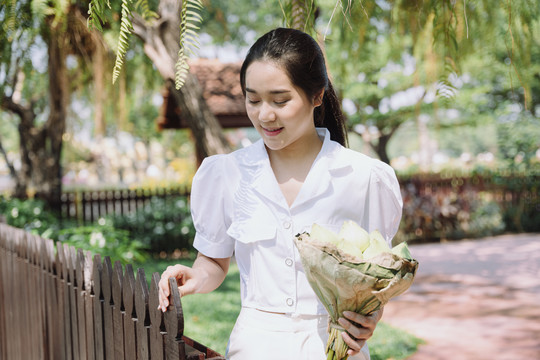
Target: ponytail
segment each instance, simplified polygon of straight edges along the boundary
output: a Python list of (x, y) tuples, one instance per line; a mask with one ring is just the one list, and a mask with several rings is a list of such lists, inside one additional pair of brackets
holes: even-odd
[(341, 109), (340, 103), (333, 87), (330, 81), (328, 81), (327, 87), (324, 92), (322, 103), (319, 107), (315, 108), (314, 116), (315, 126), (326, 128), (330, 133), (331, 139), (339, 143), (343, 146), (348, 146), (347, 127), (346, 129), (345, 117)]

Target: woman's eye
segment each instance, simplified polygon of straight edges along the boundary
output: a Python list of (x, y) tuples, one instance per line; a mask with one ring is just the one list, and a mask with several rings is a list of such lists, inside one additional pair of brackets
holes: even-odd
[(283, 100), (281, 101), (275, 101), (275, 104), (279, 105), (283, 105), (287, 103), (289, 100)]
[(254, 100), (248, 99), (248, 103), (253, 104), (255, 104), (259, 102), (258, 100)]

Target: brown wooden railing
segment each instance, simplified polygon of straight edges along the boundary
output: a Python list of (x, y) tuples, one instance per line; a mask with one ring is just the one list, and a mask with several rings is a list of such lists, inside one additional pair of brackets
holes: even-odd
[(75, 219), (85, 223), (93, 222), (106, 215), (113, 214), (123, 215), (132, 212), (148, 203), (152, 197), (156, 197), (166, 199), (175, 196), (184, 196), (188, 197), (190, 193), (190, 188), (185, 187), (177, 187), (146, 189), (142, 188), (134, 189), (92, 190), (72, 190), (63, 192), (61, 198), (61, 204), (60, 208), (63, 219)]
[(154, 273), (149, 288), (142, 268), (137, 269), (136, 277), (131, 266), (127, 265), (124, 270), (119, 262), (112, 264), (108, 256), (102, 261), (99, 255), (92, 256), (80, 250), (47, 240), (10, 226), (0, 223), (0, 359), (18, 360), (37, 359), (57, 360), (70, 359), (109, 359), (122, 360), (145, 359), (160, 360), (185, 359), (189, 360), (224, 359), (220, 354), (183, 335), (184, 327), (182, 308), (179, 293), (173, 283), (169, 309), (164, 314), (157, 309), (159, 273)]
[(489, 193), (492, 199), (503, 208), (522, 205), (527, 206), (536, 206), (539, 202), (538, 192), (540, 185), (540, 174), (525, 176), (514, 175), (488, 176), (477, 175), (463, 176), (458, 176), (450, 174), (416, 174), (418, 175), (400, 177), (399, 181), (402, 188), (402, 192), (406, 195), (411, 192), (416, 196), (446, 196), (452, 194), (456, 194), (459, 196), (474, 196), (480, 193)]

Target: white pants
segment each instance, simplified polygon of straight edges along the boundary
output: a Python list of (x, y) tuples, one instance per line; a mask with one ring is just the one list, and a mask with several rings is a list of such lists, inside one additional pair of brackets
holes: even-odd
[[(276, 314), (243, 307), (239, 315), (229, 340), (226, 353), (226, 359), (232, 360), (326, 360), (325, 348), (328, 337), (327, 329), (328, 325), (328, 315), (310, 315)], [(370, 360), (367, 344), (358, 355), (347, 358), (351, 360)]]

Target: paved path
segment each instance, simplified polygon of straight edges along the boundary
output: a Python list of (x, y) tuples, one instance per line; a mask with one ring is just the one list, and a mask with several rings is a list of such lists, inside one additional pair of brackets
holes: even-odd
[(425, 344), (420, 346), (418, 352), (408, 359), (413, 360), (531, 360), (540, 359), (540, 234), (521, 234), (500, 236), (479, 240), (442, 243), (411, 246), (411, 253), (420, 262), (414, 285), (405, 293), (389, 302), (385, 308), (383, 321), (409, 332), (425, 340)]

